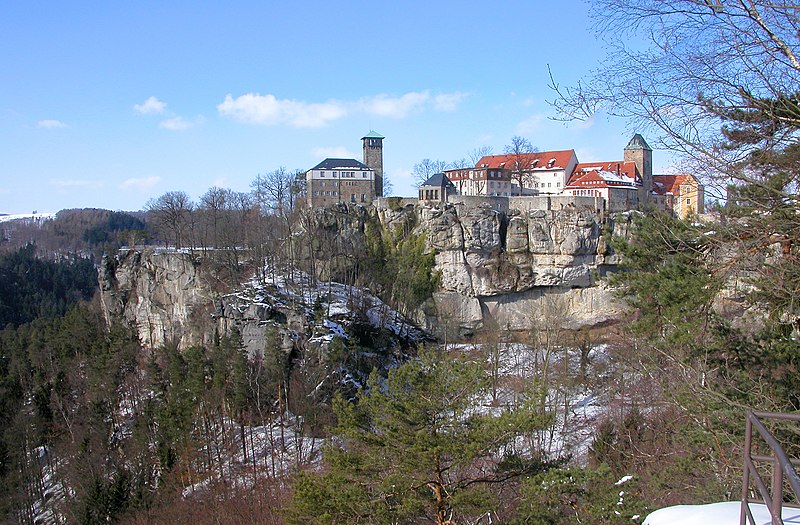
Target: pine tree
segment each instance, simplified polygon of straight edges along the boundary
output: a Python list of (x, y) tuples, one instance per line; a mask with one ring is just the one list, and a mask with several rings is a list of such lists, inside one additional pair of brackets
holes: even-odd
[(485, 414), (476, 408), (482, 400), (490, 400), (491, 383), (481, 364), (423, 349), (419, 357), (391, 370), (386, 380), (374, 373), (352, 403), (338, 396), (334, 408), (339, 421), (325, 452), (327, 468), (322, 474), (305, 473), (296, 480), (293, 500), (288, 517), (289, 523), (335, 524), (340, 523), (417, 523), (424, 518), (440, 525), (459, 523), (495, 510), (501, 505), (493, 490), (542, 465), (538, 457), (525, 461), (514, 447), (514, 438), (522, 433), (542, 427), (547, 419), (532, 403)]

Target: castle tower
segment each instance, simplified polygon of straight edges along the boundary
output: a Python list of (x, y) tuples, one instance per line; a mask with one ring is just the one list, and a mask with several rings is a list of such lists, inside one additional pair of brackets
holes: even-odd
[(639, 190), (639, 206), (648, 204), (650, 194), (653, 189), (652, 154), (652, 150), (641, 135), (637, 133), (633, 136), (624, 150), (624, 160), (635, 163), (637, 172), (642, 181), (642, 186)]
[(375, 197), (383, 197), (383, 147), (382, 142), (385, 137), (372, 130), (362, 138), (363, 144), (363, 163), (374, 170), (375, 174)]

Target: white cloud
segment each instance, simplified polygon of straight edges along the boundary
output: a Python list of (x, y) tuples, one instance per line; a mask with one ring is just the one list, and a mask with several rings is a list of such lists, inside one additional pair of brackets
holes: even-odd
[(341, 146), (336, 146), (334, 147), (322, 147), (314, 148), (312, 153), (315, 158), (356, 158), (356, 155), (345, 147)]
[(198, 117), (193, 120), (189, 120), (179, 116), (166, 119), (160, 122), (159, 127), (173, 131), (180, 131), (189, 129), (204, 122), (204, 117)]
[(516, 125), (516, 129), (518, 134), (527, 135), (540, 131), (542, 127), (542, 123), (546, 121), (546, 116), (542, 114), (534, 114)]
[(418, 92), (409, 92), (399, 96), (381, 94), (352, 101), (331, 100), (320, 103), (314, 103), (291, 99), (279, 99), (272, 94), (262, 95), (255, 93), (249, 93), (235, 98), (230, 94), (226, 95), (225, 100), (216, 107), (220, 115), (245, 123), (268, 125), (285, 125), (304, 128), (323, 127), (334, 121), (353, 113), (364, 113), (375, 116), (402, 119), (414, 112), (430, 108), (440, 111), (454, 111), (467, 95), (459, 92), (441, 94), (433, 96), (429, 90)]
[(150, 176), (143, 178), (134, 178), (128, 179), (121, 183), (120, 189), (142, 191), (150, 189), (157, 185), (160, 182), (161, 178), (157, 176)]
[(270, 94), (262, 95), (255, 93), (248, 93), (234, 99), (229, 93), (223, 102), (216, 107), (221, 115), (246, 123), (270, 125), (287, 124), (294, 127), (308, 128), (323, 127), (331, 121), (341, 118), (347, 114), (347, 109), (341, 102), (333, 101), (322, 103), (309, 103), (301, 101), (287, 99), (281, 100)]
[(37, 123), (37, 128), (49, 129), (66, 128), (67, 124), (59, 120), (51, 119), (45, 119), (47, 120), (42, 120)]
[(166, 107), (166, 104), (155, 97), (151, 96), (141, 104), (137, 104), (133, 106), (134, 110), (138, 113), (143, 114), (159, 114), (163, 113)]
[(586, 130), (592, 128), (596, 122), (596, 118), (594, 114), (588, 118), (583, 120), (576, 120), (568, 122), (566, 126), (581, 130)]
[(467, 97), (467, 93), (455, 92), (454, 93), (437, 95), (434, 99), (434, 108), (437, 110), (450, 112), (455, 111), (460, 103)]
[(362, 99), (356, 104), (365, 112), (373, 115), (396, 118), (404, 118), (413, 111), (421, 109), (431, 100), (431, 96), (428, 90), (421, 92), (410, 92), (398, 97), (393, 97), (383, 94), (372, 97)]

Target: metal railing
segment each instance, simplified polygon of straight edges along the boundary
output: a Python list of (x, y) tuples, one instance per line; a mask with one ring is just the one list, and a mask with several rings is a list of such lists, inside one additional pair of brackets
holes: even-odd
[[(788, 481), (796, 501), (800, 503), (800, 477), (793, 466), (800, 465), (800, 459), (790, 459), (781, 445), (772, 433), (762, 424), (762, 419), (785, 420), (800, 422), (800, 414), (761, 412), (748, 412), (746, 422), (746, 429), (744, 449), (744, 469), (740, 521), (740, 525), (757, 525), (750, 509), (750, 502), (764, 503), (769, 509), (772, 525), (783, 525), (782, 513), (784, 494), (784, 481)], [(757, 455), (752, 454), (754, 428), (773, 453), (769, 456)], [(768, 486), (756, 467), (756, 463), (768, 463), (772, 465), (771, 487)], [(749, 497), (751, 480), (762, 500), (754, 500)]]

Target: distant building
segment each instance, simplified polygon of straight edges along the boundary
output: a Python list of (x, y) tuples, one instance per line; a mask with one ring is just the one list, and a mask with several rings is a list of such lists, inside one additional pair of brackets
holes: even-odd
[(557, 194), (562, 192), (578, 161), (574, 150), (560, 150), (519, 154), (491, 155), (482, 157), (476, 164), (475, 168), (496, 169), (509, 170), (509, 179), (516, 183), (519, 178), (518, 172), (522, 174), (522, 188), (517, 187), (514, 194), (518, 195)]
[(513, 191), (510, 170), (503, 168), (470, 167), (443, 171), (444, 175), (452, 182), (458, 194), (472, 196), (511, 196)]
[(375, 171), (366, 165), (354, 159), (327, 158), (316, 166), (306, 172), (308, 202), (311, 207), (323, 207), (342, 202), (363, 203), (361, 204), (371, 203), (375, 196)]
[(383, 167), (383, 141), (385, 137), (372, 130), (362, 138), (363, 148), (363, 163), (367, 166), (374, 170), (374, 197), (383, 197), (383, 191), (384, 172)]
[(444, 173), (439, 173), (432, 176), (419, 186), (419, 202), (433, 203), (438, 202), (442, 203), (447, 202), (448, 197), (457, 193), (456, 187), (454, 185)]
[(640, 205), (645, 205), (649, 203), (651, 194), (653, 187), (652, 150), (642, 136), (637, 133), (631, 139), (628, 144), (624, 149), (624, 160), (627, 162), (634, 162), (636, 166), (636, 175), (640, 185), (639, 190), (639, 197), (638, 201)]
[(671, 210), (677, 217), (684, 218), (692, 215), (705, 213), (704, 204), (704, 187), (694, 175), (688, 174), (680, 174), (676, 175), (653, 175), (653, 195), (660, 208)]
[(344, 202), (367, 204), (383, 194), (383, 136), (374, 131), (370, 132), (362, 138), (363, 148), (363, 162), (354, 159), (328, 158), (306, 172), (307, 190), (307, 199), (310, 206), (315, 207), (322, 207)]
[(610, 212), (616, 212), (634, 209), (638, 206), (641, 183), (637, 176), (637, 170), (635, 162), (616, 162), (582, 163), (576, 166), (570, 179), (564, 190), (564, 194), (580, 197), (594, 197), (603, 201), (603, 206), (597, 206), (598, 209), (603, 208)]

